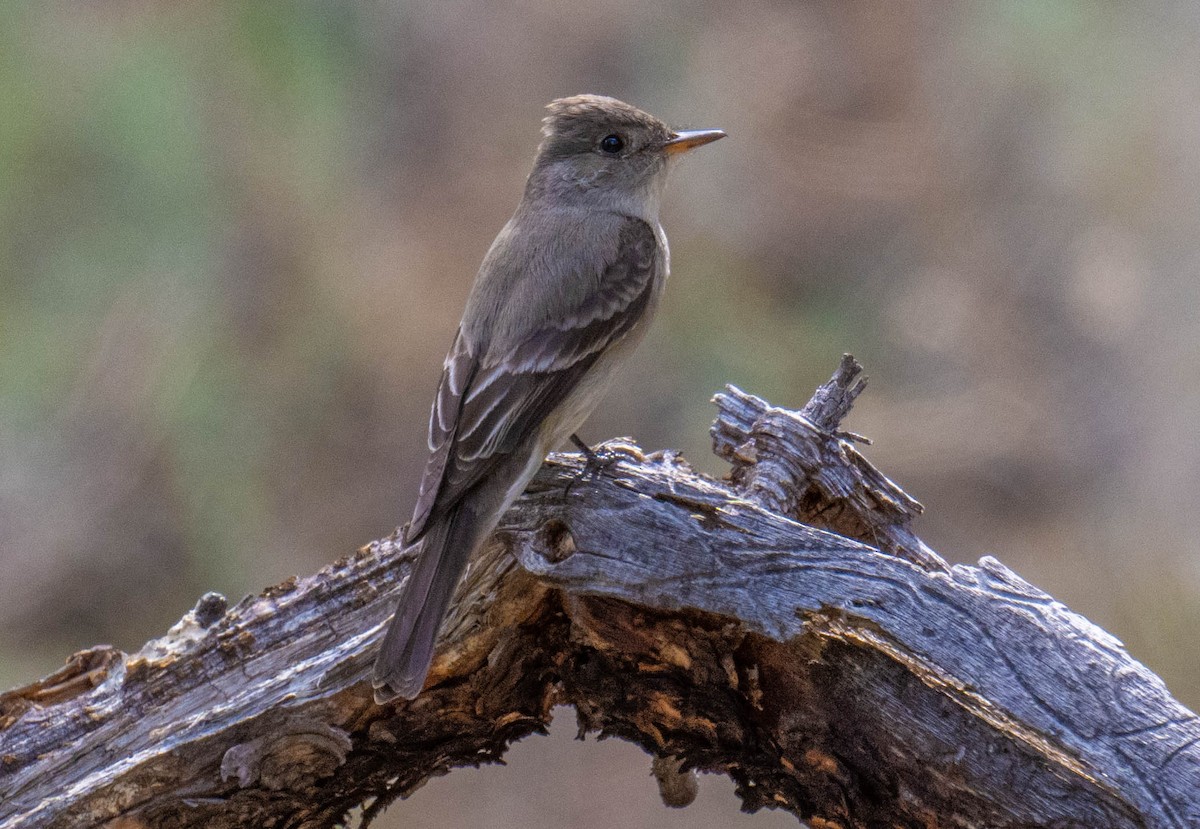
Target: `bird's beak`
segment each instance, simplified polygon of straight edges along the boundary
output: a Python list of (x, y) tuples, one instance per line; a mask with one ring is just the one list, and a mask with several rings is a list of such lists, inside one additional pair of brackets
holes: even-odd
[(693, 149), (718, 140), (726, 136), (725, 132), (718, 129), (712, 130), (695, 130), (674, 132), (662, 147), (668, 155), (674, 155), (684, 153)]

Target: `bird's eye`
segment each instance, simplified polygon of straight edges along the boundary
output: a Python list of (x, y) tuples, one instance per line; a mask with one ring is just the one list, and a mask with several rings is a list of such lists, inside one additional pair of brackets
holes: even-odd
[(616, 134), (610, 134), (602, 139), (599, 145), (601, 150), (608, 154), (617, 154), (625, 147), (625, 141), (621, 136)]

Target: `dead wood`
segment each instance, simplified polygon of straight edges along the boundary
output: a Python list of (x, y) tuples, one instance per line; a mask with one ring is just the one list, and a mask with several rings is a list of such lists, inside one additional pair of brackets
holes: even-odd
[(231, 606), (210, 593), (167, 634), (130, 655), (102, 646), (74, 656), (59, 673), (0, 696), (0, 827), (313, 827), (334, 825), (360, 805), (368, 817), (452, 767), (495, 761), (512, 741), (546, 728), (555, 704), (574, 706), (581, 730), (628, 738), (649, 751), (666, 802), (684, 806), (694, 793), (693, 769), (730, 774), (747, 809), (783, 808), (819, 827), (1200, 827), (1200, 722), (1113, 638), (989, 557), (976, 567), (948, 566), (911, 531), (921, 506), (870, 465), (838, 426), (862, 387), (860, 367), (850, 358), (800, 413), (781, 409), (733, 389), (718, 396), (713, 448), (733, 464), (728, 482), (700, 476), (675, 454), (637, 451), (598, 478), (566, 486), (580, 468), (577, 455), (553, 456), (467, 575), (426, 691), (414, 702), (376, 706), (366, 681), (374, 648), (410, 564), (394, 538), (383, 539), (307, 578), (289, 581)]

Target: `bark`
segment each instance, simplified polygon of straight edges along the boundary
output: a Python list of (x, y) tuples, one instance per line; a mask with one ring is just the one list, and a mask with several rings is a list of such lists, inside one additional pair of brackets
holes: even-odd
[(103, 646), (76, 655), (55, 675), (0, 696), (0, 827), (329, 827), (360, 807), (368, 819), (436, 774), (498, 759), (512, 741), (546, 728), (554, 705), (574, 706), (581, 731), (625, 737), (649, 751), (665, 803), (684, 806), (694, 795), (693, 769), (728, 773), (747, 809), (782, 808), (821, 827), (1200, 827), (1200, 723), (1119, 642), (989, 557), (975, 567), (946, 565), (910, 528), (921, 506), (871, 466), (837, 427), (862, 387), (861, 368), (849, 358), (801, 413), (778, 409), (734, 389), (718, 396), (713, 448), (733, 465), (727, 482), (700, 476), (673, 452), (644, 455), (634, 447), (599, 476), (575, 482), (579, 456), (554, 455), (471, 568), (442, 637), (427, 690), (414, 702), (375, 706), (367, 679), (374, 650), (411, 562), (394, 537), (377, 541), (307, 578), (286, 582), (232, 606), (211, 593), (165, 635), (130, 655)]

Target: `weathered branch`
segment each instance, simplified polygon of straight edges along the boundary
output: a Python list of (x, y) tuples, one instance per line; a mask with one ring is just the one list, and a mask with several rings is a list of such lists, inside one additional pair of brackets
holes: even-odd
[[(652, 753), (663, 790), (678, 806), (689, 799), (688, 769), (723, 771), (733, 777), (747, 808), (781, 807), (824, 827), (1200, 827), (1200, 723), (1112, 638), (988, 557), (978, 567), (948, 566), (913, 535), (909, 523), (921, 507), (867, 463), (837, 426), (861, 388), (858, 366), (849, 359), (802, 413), (783, 411), (735, 390), (719, 396), (713, 446), (735, 464), (730, 484), (699, 476), (672, 453), (634, 454), (600, 478), (565, 487), (579, 469), (575, 455), (552, 458), (468, 574), (425, 692), (414, 702), (376, 706), (366, 681), (374, 646), (410, 563), (393, 538), (380, 541), (308, 578), (285, 583), (227, 609), (218, 597), (207, 597), (170, 632), (131, 656), (103, 647), (78, 655), (58, 674), (0, 697), (0, 826), (123, 827), (325, 826), (364, 803), (368, 817), (448, 767), (494, 760), (514, 740), (545, 728), (556, 703), (575, 706), (581, 727), (631, 739)], [(870, 547), (813, 527), (824, 526), (869, 542)]]

